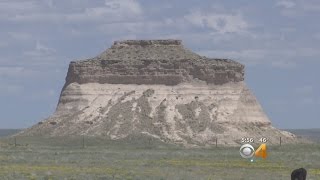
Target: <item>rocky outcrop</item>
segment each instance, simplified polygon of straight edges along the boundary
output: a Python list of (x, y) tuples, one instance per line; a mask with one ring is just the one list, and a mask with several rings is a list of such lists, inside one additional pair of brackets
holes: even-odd
[(222, 84), (230, 82), (239, 82), (244, 80), (244, 66), (234, 61), (225, 59), (211, 59), (200, 56), (184, 48), (180, 41), (176, 40), (142, 40), (138, 41), (127, 41), (115, 42), (113, 46), (96, 58), (77, 62), (71, 62), (69, 67), (66, 85), (76, 82), (80, 84), (91, 83), (97, 82), (103, 84), (107, 83), (112, 84), (161, 84), (173, 86), (185, 82), (191, 82), (196, 79), (212, 84)]
[(115, 139), (121, 139), (139, 133), (154, 137), (166, 142), (179, 143), (186, 145), (214, 145), (217, 137), (219, 144), (232, 145), (239, 144), (242, 137), (250, 137), (256, 140), (263, 137), (268, 138), (269, 143), (277, 143), (280, 136), (286, 138), (286, 142), (297, 142), (294, 135), (274, 128), (254, 96), (246, 86), (244, 82), (244, 66), (232, 60), (218, 59), (212, 59), (200, 56), (183, 47), (180, 40), (135, 40), (115, 42), (113, 46), (95, 58), (70, 63), (65, 85), (62, 91), (56, 111), (51, 117), (19, 134), (22, 135), (37, 135), (60, 136), (80, 135), (105, 136)]

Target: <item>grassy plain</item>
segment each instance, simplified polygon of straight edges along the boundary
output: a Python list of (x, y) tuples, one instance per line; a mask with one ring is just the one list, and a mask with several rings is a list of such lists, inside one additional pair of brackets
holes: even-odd
[(286, 180), (290, 178), (290, 174), (293, 169), (303, 167), (308, 170), (308, 180), (320, 180), (320, 144), (295, 145), (273, 146), (268, 148), (269, 157), (265, 160), (260, 159), (256, 159), (252, 162), (241, 158), (239, 154), (239, 147), (215, 147), (203, 149), (196, 148), (188, 149), (172, 145), (167, 145), (157, 141), (140, 138), (136, 138), (124, 141), (113, 141), (104, 139), (84, 137), (84, 142), (82, 137), (74, 138), (37, 138), (17, 137), (15, 146), (14, 138), (0, 138), (0, 179), (13, 179), (17, 180), (24, 179), (71, 179), (78, 180), (97, 179), (101, 180), (108, 179), (178, 179), (200, 179), (227, 180), (282, 180)]

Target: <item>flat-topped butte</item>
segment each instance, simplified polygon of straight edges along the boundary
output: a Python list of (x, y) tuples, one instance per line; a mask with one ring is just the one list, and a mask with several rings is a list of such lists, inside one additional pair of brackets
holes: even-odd
[(240, 145), (242, 137), (251, 137), (257, 140), (263, 137), (268, 138), (268, 144), (278, 144), (280, 136), (285, 143), (295, 143), (299, 140), (291, 133), (274, 128), (256, 98), (247, 87), (244, 81), (244, 66), (234, 61), (225, 59), (214, 59), (201, 56), (183, 47), (181, 40), (129, 40), (127, 41), (116, 41), (111, 48), (94, 58), (70, 63), (65, 85), (62, 90), (56, 110), (53, 115), (18, 134), (24, 136), (102, 136), (114, 139), (126, 139), (141, 135), (154, 138), (167, 143), (182, 144), (186, 146), (214, 146), (217, 138), (220, 145)]

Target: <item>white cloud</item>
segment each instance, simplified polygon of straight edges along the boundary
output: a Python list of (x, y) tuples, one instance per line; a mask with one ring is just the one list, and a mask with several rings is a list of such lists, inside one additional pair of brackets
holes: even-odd
[(293, 1), (287, 0), (281, 0), (276, 2), (276, 6), (277, 6), (289, 9), (295, 7), (296, 5)]
[(35, 2), (31, 1), (20, 1), (6, 0), (2, 0), (0, 3), (0, 12), (10, 12), (14, 13), (19, 12), (31, 11), (37, 8), (38, 8), (38, 6)]
[(144, 35), (152, 33), (155, 36), (160, 33), (169, 28), (173, 31), (176, 27), (176, 24), (170, 22), (170, 20), (166, 20), (164, 21), (146, 21), (132, 22), (110, 23), (105, 24), (98, 26), (98, 30), (105, 34), (115, 35), (120, 33), (126, 36), (129, 34), (144, 34)]
[(0, 20), (4, 20), (6, 21), (11, 19), (15, 17), (16, 16), (21, 16), (25, 15), (27, 16), (36, 12), (41, 8), (37, 2), (35, 1), (23, 1), (7, 0), (3, 0), (1, 1), (0, 2)]
[[(14, 13), (14, 15), (7, 18), (12, 21), (21, 22), (34, 22), (51, 23), (90, 22), (88, 23), (97, 22), (111, 22), (126, 21), (138, 18), (142, 13), (142, 9), (140, 5), (137, 1), (133, 0), (105, 0), (105, 4), (101, 6), (91, 7), (80, 7), (76, 1), (73, 2), (73, 5), (68, 12), (62, 11), (58, 11), (58, 9), (53, 9), (54, 5), (52, 1), (49, 0), (44, 3), (39, 3), (29, 7), (31, 11), (26, 11), (22, 8), (24, 4), (14, 3), (6, 3), (12, 6), (17, 6), (17, 12)], [(50, 10), (47, 10), (49, 6)]]
[(88, 21), (111, 22), (126, 21), (129, 19), (135, 19), (139, 17), (142, 13), (142, 10), (140, 4), (134, 0), (106, 0), (105, 2), (105, 6), (100, 7), (88, 8), (85, 9), (84, 12), (71, 14), (67, 15), (66, 16), (67, 21)]
[(142, 11), (140, 5), (137, 1), (133, 0), (105, 0), (105, 3), (106, 7), (107, 7), (115, 13), (121, 11), (126, 11), (133, 14), (141, 14)]
[(294, 2), (295, 1), (285, 0), (281, 0), (276, 3), (276, 5), (283, 8), (281, 12), (284, 16), (291, 17), (305, 16), (306, 15), (309, 13), (316, 12), (320, 12), (320, 5), (319, 0), (297, 0)]
[(42, 44), (38, 41), (37, 40), (35, 50), (44, 52), (48, 53), (56, 51), (55, 50), (46, 46)]
[(209, 28), (220, 33), (238, 33), (245, 32), (249, 26), (247, 22), (245, 21), (241, 15), (237, 14), (238, 15), (226, 14), (205, 13), (204, 13), (198, 10), (197, 10), (185, 16), (184, 18), (191, 23), (196, 26), (204, 28)]
[(48, 47), (47, 46), (43, 44), (38, 41), (37, 41), (34, 49), (33, 50), (24, 52), (24, 55), (35, 57), (52, 55), (52, 54), (56, 52), (56, 50), (52, 48)]
[(45, 44), (39, 41), (36, 41), (33, 48), (32, 48), (28, 50), (22, 50), (16, 55), (12, 57), (12, 61), (11, 63), (7, 61), (6, 64), (16, 64), (14, 65), (25, 67), (34, 71), (38, 74), (50, 73), (47, 71), (54, 71), (53, 67), (54, 68), (65, 68), (70, 61), (71, 58), (67, 58), (66, 56), (58, 54), (62, 52), (60, 52), (56, 50), (56, 49)]
[(174, 38), (181, 39), (185, 40), (190, 38), (190, 36), (194, 36), (196, 34), (200, 35), (208, 39), (208, 34), (194, 33), (190, 32), (190, 26), (192, 29), (192, 25), (182, 17), (172, 17), (158, 20), (140, 20), (129, 22), (104, 23), (98, 25), (97, 30), (107, 36), (111, 36), (113, 40), (119, 38), (124, 40), (127, 36), (131, 39), (143, 38), (144, 39), (149, 38), (153, 39), (166, 38)]

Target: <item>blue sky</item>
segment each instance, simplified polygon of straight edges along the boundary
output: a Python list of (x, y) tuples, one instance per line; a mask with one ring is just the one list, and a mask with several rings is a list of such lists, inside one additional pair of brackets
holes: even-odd
[(238, 61), (246, 65), (246, 82), (257, 97), (269, 117), (275, 126), (281, 128), (320, 128), (320, 86), (319, 82), (320, 52), (320, 0), (273, 0), (263, 1), (241, 0), (201, 0), (160, 0), (71, 0), (67, 1), (57, 0), (0, 0), (0, 107), (1, 111), (0, 128), (25, 128), (50, 115), (55, 109), (66, 74), (68, 65), (71, 60), (89, 58), (97, 55), (110, 46), (114, 40), (133, 39), (154, 39), (171, 38), (182, 39), (186, 47), (202, 55), (220, 58), (230, 58)]

